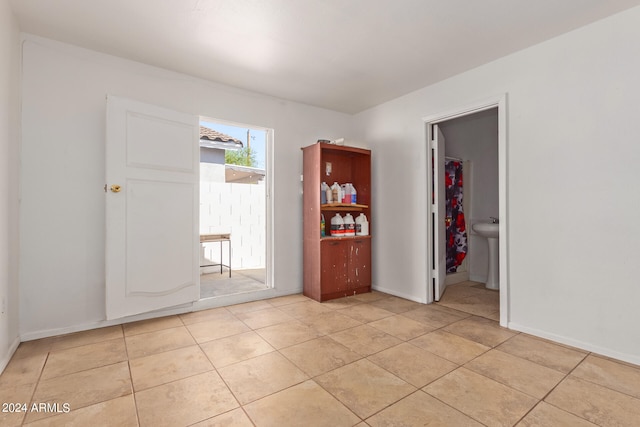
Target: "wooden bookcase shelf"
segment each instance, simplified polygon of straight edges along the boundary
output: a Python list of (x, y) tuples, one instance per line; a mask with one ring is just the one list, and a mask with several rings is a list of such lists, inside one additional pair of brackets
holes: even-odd
[[(371, 200), (371, 151), (366, 149), (322, 143), (318, 143), (303, 148), (303, 221), (304, 225), (303, 250), (304, 274), (304, 295), (319, 301), (323, 301), (371, 291), (371, 261), (372, 221), (370, 208)], [(355, 236), (333, 237), (329, 235), (331, 217), (336, 213), (344, 214), (350, 213), (355, 217), (361, 213), (365, 214), (369, 222), (369, 236)], [(357, 204), (332, 203), (328, 204), (321, 204), (320, 186), (323, 181), (330, 185), (334, 182), (342, 183), (352, 183), (357, 191)], [(321, 214), (325, 217), (327, 236), (321, 236), (320, 228)], [(332, 164), (330, 168), (326, 168), (328, 163)]]
[(371, 239), (371, 236), (347, 236), (339, 237), (325, 236), (320, 239), (322, 241), (328, 240), (327, 241), (348, 240), (367, 239)]
[(346, 212), (350, 212), (357, 211), (359, 212), (363, 210), (368, 209), (368, 205), (356, 204), (332, 203), (330, 204), (321, 204), (319, 208), (323, 211)]

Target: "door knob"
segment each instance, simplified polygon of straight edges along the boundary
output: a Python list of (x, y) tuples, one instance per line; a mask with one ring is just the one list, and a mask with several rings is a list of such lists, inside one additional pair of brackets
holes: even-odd
[(112, 192), (116, 193), (121, 191), (121, 186), (116, 184), (113, 184), (110, 189), (111, 189)]

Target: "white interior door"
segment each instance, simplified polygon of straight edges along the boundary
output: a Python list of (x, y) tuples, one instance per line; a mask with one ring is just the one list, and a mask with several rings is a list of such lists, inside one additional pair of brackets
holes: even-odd
[(433, 260), (433, 267), (434, 297), (435, 301), (439, 301), (443, 294), (446, 286), (446, 260), (445, 217), (446, 213), (445, 208), (444, 161), (444, 156), (445, 138), (437, 124), (433, 126), (432, 156), (433, 158), (433, 188), (434, 194), (432, 203), (432, 229), (433, 249), (434, 253)]
[(106, 312), (108, 320), (192, 302), (199, 299), (199, 247), (198, 226), (199, 134), (198, 117), (180, 113), (122, 98), (107, 97), (106, 174)]

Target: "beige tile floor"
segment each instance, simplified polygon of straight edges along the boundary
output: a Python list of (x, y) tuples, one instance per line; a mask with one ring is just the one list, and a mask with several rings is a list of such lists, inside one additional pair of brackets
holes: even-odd
[[(0, 378), (1, 426), (69, 426), (392, 426), (640, 426), (640, 367), (501, 328), (497, 323), (498, 293), (486, 290), (471, 281), (449, 287), (441, 304), (423, 305), (377, 292), (321, 303), (297, 295), (156, 319), (23, 343)], [(25, 403), (27, 412), (16, 412)]]

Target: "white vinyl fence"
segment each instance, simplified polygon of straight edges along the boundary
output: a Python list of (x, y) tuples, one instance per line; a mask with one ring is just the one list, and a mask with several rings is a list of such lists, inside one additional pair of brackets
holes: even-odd
[[(231, 264), (232, 270), (265, 268), (266, 262), (266, 198), (264, 180), (257, 184), (246, 184), (215, 182), (206, 179), (212, 174), (201, 173), (200, 194), (200, 234), (216, 234), (231, 233)], [(204, 244), (201, 254), (201, 264), (220, 263), (221, 255), (221, 245), (217, 242)], [(228, 242), (222, 242), (222, 263), (228, 266), (229, 262)], [(220, 271), (218, 267), (212, 267), (201, 270), (206, 273)]]

